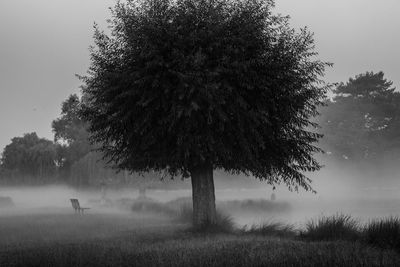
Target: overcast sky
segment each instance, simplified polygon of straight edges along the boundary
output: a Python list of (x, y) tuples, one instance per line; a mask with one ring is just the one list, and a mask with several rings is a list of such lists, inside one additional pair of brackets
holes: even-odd
[[(51, 121), (59, 115), (61, 102), (71, 94), (79, 92), (80, 81), (76, 79), (75, 74), (85, 74), (89, 64), (88, 46), (92, 44), (93, 24), (95, 20), (102, 28), (106, 27), (106, 19), (110, 17), (108, 7), (114, 5), (115, 0), (0, 0), (0, 152), (10, 141), (12, 137), (19, 136), (29, 132), (37, 132), (40, 137), (52, 138)], [(335, 63), (334, 67), (328, 71), (325, 79), (330, 82), (346, 81), (350, 77), (366, 71), (384, 71), (387, 78), (393, 81), (395, 86), (400, 87), (400, 1), (394, 0), (276, 0), (276, 12), (291, 16), (291, 25), (296, 28), (307, 26), (314, 32), (318, 51), (321, 59)]]

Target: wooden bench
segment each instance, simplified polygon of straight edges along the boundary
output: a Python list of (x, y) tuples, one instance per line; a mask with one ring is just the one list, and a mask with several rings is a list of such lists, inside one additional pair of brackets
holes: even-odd
[(80, 213), (78, 214), (82, 213), (83, 214), (85, 209), (89, 209), (91, 208), (81, 207), (78, 200), (79, 199), (70, 199), (72, 206), (75, 211), (75, 213)]

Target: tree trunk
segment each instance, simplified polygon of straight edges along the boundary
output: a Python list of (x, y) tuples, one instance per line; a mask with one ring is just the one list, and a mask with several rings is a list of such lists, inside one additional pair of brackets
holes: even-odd
[(192, 188), (193, 210), (193, 224), (195, 228), (200, 228), (216, 224), (216, 214), (215, 197), (215, 193), (213, 177), (213, 169), (211, 165), (204, 165), (193, 168), (190, 172), (191, 174)]

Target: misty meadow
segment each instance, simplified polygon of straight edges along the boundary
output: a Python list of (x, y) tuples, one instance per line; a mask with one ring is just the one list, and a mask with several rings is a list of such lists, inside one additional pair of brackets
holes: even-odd
[(378, 41), (380, 35), (392, 36), (400, 25), (396, 11), (400, 4), (391, 0), (384, 3), (356, 0), (326, 4), (313, 0), (302, 3), (286, 0), (189, 0), (59, 1), (41, 0), (36, 3), (21, 0), (0, 2), (0, 37), (4, 44), (0, 49), (0, 213), (0, 266), (400, 266), (400, 184), (398, 175), (400, 154), (400, 94), (396, 88), (399, 56), (397, 35), (390, 43)]

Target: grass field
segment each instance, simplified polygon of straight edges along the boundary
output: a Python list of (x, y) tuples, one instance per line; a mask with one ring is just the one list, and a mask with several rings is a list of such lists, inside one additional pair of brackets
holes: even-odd
[(165, 216), (139, 212), (122, 213), (114, 212), (98, 212), (92, 211), (83, 216), (75, 215), (69, 210), (45, 211), (39, 214), (0, 216), (0, 266), (193, 266), (400, 266), (400, 256), (396, 251), (376, 249), (360, 242), (346, 241), (326, 241), (322, 242), (304, 241), (290, 235), (282, 237), (251, 231), (246, 233), (242, 231), (229, 234), (201, 234), (188, 231), (189, 225), (179, 223)]

